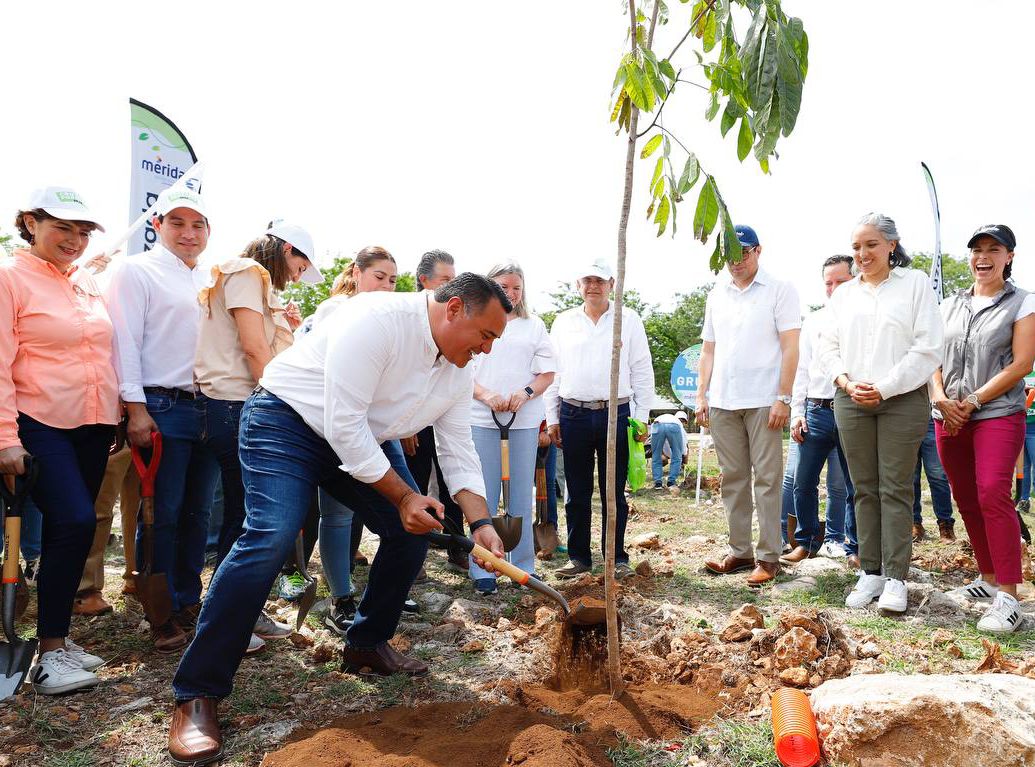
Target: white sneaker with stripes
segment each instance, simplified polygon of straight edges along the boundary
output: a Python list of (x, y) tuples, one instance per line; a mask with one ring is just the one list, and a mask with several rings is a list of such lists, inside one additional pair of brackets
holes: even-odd
[(991, 633), (1002, 634), (1007, 634), (1017, 630), (1021, 622), (1021, 615), (1018, 602), (1015, 598), (1002, 591), (998, 591), (992, 604), (986, 613), (977, 623), (978, 630)]
[(998, 586), (992, 585), (986, 582), (981, 578), (979, 578), (969, 584), (947, 592), (947, 596), (957, 596), (964, 597), (971, 600), (993, 600), (999, 592)]

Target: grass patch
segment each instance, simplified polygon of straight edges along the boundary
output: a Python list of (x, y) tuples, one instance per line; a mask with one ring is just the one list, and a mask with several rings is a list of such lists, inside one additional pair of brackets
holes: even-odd
[(618, 746), (607, 749), (606, 753), (616, 767), (666, 767), (686, 764), (690, 757), (699, 754), (702, 746), (695, 737), (682, 744), (670, 744), (654, 741), (632, 741), (619, 734), (620, 742)]
[(773, 746), (773, 735), (771, 723), (767, 720), (756, 723), (748, 723), (733, 721), (721, 721), (708, 738), (712, 750), (719, 758), (715, 767), (781, 767)]
[(384, 707), (398, 705), (404, 701), (406, 693), (413, 688), (413, 679), (405, 674), (394, 674), (390, 676), (378, 678), (373, 685), (380, 700)]
[(852, 571), (843, 572), (825, 572), (815, 576), (816, 586), (811, 589), (804, 588), (783, 592), (773, 592), (774, 598), (781, 602), (803, 607), (815, 607), (822, 608), (827, 607), (840, 608), (844, 607), (846, 589), (857, 577)]
[(91, 752), (84, 750), (72, 750), (53, 754), (47, 757), (43, 763), (43, 767), (91, 767), (96, 764), (96, 758)]
[(673, 602), (684, 600), (690, 604), (704, 602), (724, 611), (729, 612), (743, 604), (757, 602), (760, 593), (740, 583), (730, 583), (727, 578), (720, 576), (702, 576), (685, 566), (677, 566), (674, 570), (673, 576), (666, 581), (666, 593)]

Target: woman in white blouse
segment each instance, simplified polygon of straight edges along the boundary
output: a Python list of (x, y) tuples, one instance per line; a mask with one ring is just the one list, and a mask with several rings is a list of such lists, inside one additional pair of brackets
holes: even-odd
[[(504, 334), (494, 343), (490, 354), (478, 356), (475, 361), (474, 390), (471, 418), (474, 445), (481, 461), (489, 510), (494, 511), (498, 506), (501, 487), (501, 464), (500, 431), (493, 419), (493, 411), (505, 423), (514, 412), (514, 420), (509, 432), (510, 514), (522, 519), (520, 544), (507, 556), (511, 562), (527, 572), (534, 572), (535, 560), (532, 526), (534, 507), (534, 475), (539, 426), (546, 414), (541, 396), (553, 381), (555, 368), (553, 350), (545, 325), (539, 317), (528, 313), (524, 298), (525, 288), (523, 269), (514, 262), (493, 267), (487, 276), (499, 284), (513, 305)], [(478, 567), (472, 560), (470, 571), (476, 590), (485, 595), (496, 593), (495, 576)]]
[(833, 408), (854, 487), (861, 574), (845, 605), (858, 609), (879, 598), (878, 609), (902, 613), (907, 605), (906, 577), (910, 563), (913, 489), (912, 478), (918, 450), (927, 430), (931, 410), (926, 383), (940, 362), (943, 331), (935, 294), (925, 273), (907, 268), (911, 260), (901, 245), (894, 220), (874, 212), (863, 217), (851, 235), (857, 277), (837, 290), (830, 299), (831, 320), (820, 336), (820, 361), (837, 386)]

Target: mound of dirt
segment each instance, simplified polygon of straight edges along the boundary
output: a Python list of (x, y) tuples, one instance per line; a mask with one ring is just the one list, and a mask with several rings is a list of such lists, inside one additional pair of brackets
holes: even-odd
[(521, 764), (525, 767), (608, 767), (612, 764), (602, 749), (589, 738), (563, 728), (571, 722), (516, 706), (487, 706), (480, 704), (449, 702), (410, 708), (398, 707), (347, 717), (317, 732), (306, 735), (264, 758), (262, 767), (452, 767), (490, 767)]

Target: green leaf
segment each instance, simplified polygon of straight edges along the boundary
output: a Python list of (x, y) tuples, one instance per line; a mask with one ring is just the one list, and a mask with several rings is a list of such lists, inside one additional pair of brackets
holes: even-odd
[(668, 137), (666, 136), (663, 142), (663, 155), (666, 159), (670, 157), (671, 151), (671, 143)]
[(685, 195), (696, 183), (699, 177), (700, 171), (700, 165), (695, 155), (691, 153), (687, 160), (677, 186), (677, 190), (680, 195)]
[(706, 19), (708, 4), (707, 0), (699, 0), (695, 4), (691, 13), (691, 21), (696, 20), (696, 24), (693, 28), (693, 33), (695, 37), (700, 38), (703, 36), (706, 23)]
[(647, 101), (646, 82), (643, 72), (636, 63), (630, 61), (625, 67), (627, 76), (624, 86), (625, 90), (628, 95), (630, 100), (637, 108), (646, 111), (648, 103)]
[(740, 54), (747, 90), (749, 94), (757, 91), (759, 76), (761, 48), (765, 33), (765, 29), (767, 22), (767, 14), (763, 11), (755, 13), (745, 38)]
[(754, 142), (754, 134), (749, 124), (747, 116), (741, 118), (741, 123), (738, 138), (738, 150), (737, 148), (738, 159), (742, 162), (748, 155)]
[(669, 219), (670, 209), (670, 202), (668, 196), (662, 196), (659, 206), (653, 221), (659, 225), (657, 236), (661, 236), (665, 231)]
[(653, 198), (659, 198), (664, 195), (665, 187), (665, 178), (662, 176), (655, 181), (651, 190)]
[(623, 129), (627, 132), (630, 130), (631, 122), (631, 116), (632, 102), (626, 97), (623, 101), (622, 108), (619, 117), (619, 131)]
[(659, 179), (663, 170), (664, 158), (660, 156), (657, 161), (653, 175), (650, 184), (650, 188), (653, 188)]
[(735, 262), (742, 258), (742, 247), (739, 242), (735, 229), (732, 217), (729, 213), (728, 209), (723, 204), (723, 215), (724, 223), (723, 230), (720, 236), (724, 258), (728, 263), (731, 259)]
[(757, 90), (749, 93), (751, 103), (757, 106), (768, 102), (774, 92), (777, 74), (777, 49), (775, 32), (770, 29), (767, 33), (765, 39), (765, 49), (761, 56), (759, 77), (757, 81)]
[(808, 54), (809, 48), (808, 37), (804, 29), (801, 19), (797, 18), (790, 18), (785, 27), (786, 34), (796, 54), (799, 70), (803, 80), (807, 74), (808, 68)]
[(711, 101), (705, 115), (707, 120), (713, 120), (719, 109), (719, 102), (717, 93), (711, 93)]
[(610, 118), (610, 122), (615, 122), (619, 117), (623, 104), (628, 103), (628, 97), (624, 90), (619, 93), (619, 94), (615, 102)]
[(668, 59), (666, 59), (659, 62), (659, 69), (661, 73), (671, 81), (676, 81), (677, 76), (673, 66)]
[(712, 177), (708, 175), (700, 193), (694, 219), (694, 237), (705, 244), (708, 236), (714, 228), (717, 218), (719, 209), (714, 182)]
[(641, 159), (645, 159), (651, 155), (658, 147), (662, 142), (664, 135), (659, 133), (652, 137), (645, 145), (641, 151), (640, 155)]
[(709, 260), (709, 267), (713, 273), (718, 274), (722, 269), (723, 265), (723, 261), (721, 247), (721, 240), (716, 240), (715, 246)]
[(617, 91), (623, 87), (627, 78), (626, 61), (630, 57), (626, 56), (620, 65), (616, 73), (613, 83), (613, 92)]
[(742, 114), (741, 110), (735, 100), (731, 98), (727, 103), (727, 107), (724, 111), (720, 125), (720, 132), (724, 138), (736, 121)]
[(709, 52), (714, 48), (717, 38), (717, 21), (715, 12), (710, 12), (706, 14), (706, 19), (703, 37), (703, 48), (705, 52)]

